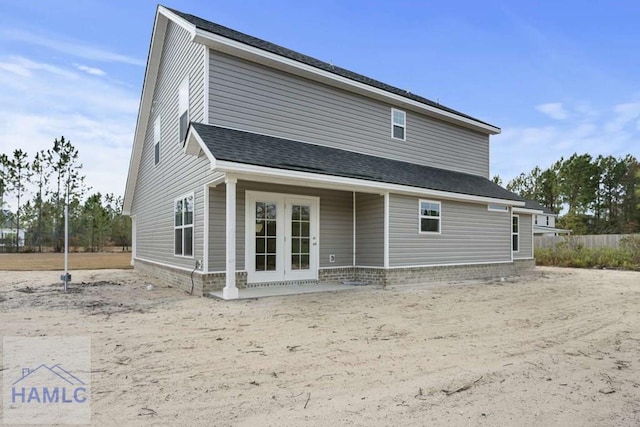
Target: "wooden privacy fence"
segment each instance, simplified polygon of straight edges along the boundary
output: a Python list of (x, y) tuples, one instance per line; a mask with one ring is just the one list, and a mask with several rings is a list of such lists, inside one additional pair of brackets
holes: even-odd
[(604, 235), (584, 235), (562, 236), (534, 236), (534, 248), (551, 248), (560, 243), (567, 242), (565, 243), (571, 247), (580, 246), (587, 248), (601, 248), (603, 247), (618, 248), (621, 239), (628, 236), (635, 236), (640, 239), (640, 234), (608, 234)]

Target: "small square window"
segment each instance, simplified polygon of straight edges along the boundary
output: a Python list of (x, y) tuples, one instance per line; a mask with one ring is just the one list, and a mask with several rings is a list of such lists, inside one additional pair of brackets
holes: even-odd
[(432, 233), (439, 234), (441, 230), (441, 203), (439, 202), (424, 200), (419, 200), (419, 229), (420, 233)]
[(391, 132), (392, 138), (397, 139), (406, 140), (406, 113), (403, 111), (395, 109), (392, 109), (391, 119), (392, 123), (391, 122), (392, 127)]

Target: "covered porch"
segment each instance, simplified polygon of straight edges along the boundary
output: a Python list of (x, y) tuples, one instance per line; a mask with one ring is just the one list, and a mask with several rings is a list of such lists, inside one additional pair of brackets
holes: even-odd
[[(395, 244), (400, 246), (405, 234), (424, 247), (426, 240), (419, 236), (420, 199), (457, 202), (463, 212), (470, 203), (486, 218), (487, 204), (500, 204), (506, 207), (525, 205), (516, 196), (483, 177), (268, 136), (191, 122), (184, 149), (186, 154), (209, 157), (212, 180), (205, 184), (205, 207), (203, 227), (203, 275), (211, 277), (222, 299), (236, 299), (241, 296), (240, 289), (258, 285), (340, 283), (344, 281), (361, 281), (384, 284), (388, 277), (399, 277), (398, 272), (420, 278), (425, 268), (440, 267), (450, 270), (449, 266), (431, 261), (426, 253), (420, 257), (417, 264), (407, 264), (401, 259), (403, 252), (393, 252), (394, 260), (390, 263), (390, 223), (399, 219), (409, 227), (394, 233)], [(496, 258), (481, 260), (480, 264), (513, 263), (507, 245)], [(510, 222), (504, 213), (504, 227), (497, 230), (507, 244), (510, 240)], [(479, 254), (466, 254), (457, 265), (475, 264)], [(395, 203), (395, 214), (390, 211), (392, 196)], [(474, 239), (476, 235), (467, 235), (462, 239)], [(446, 244), (447, 236), (438, 239)]]
[[(385, 257), (384, 208), (385, 193), (364, 193), (310, 181), (293, 181), (271, 177), (268, 181), (244, 174), (225, 174), (207, 185), (205, 191), (205, 219), (203, 273), (215, 276), (218, 280), (211, 293), (224, 299), (251, 298), (260, 296), (354, 289), (344, 283), (362, 282), (356, 270), (366, 269), (383, 270)], [(382, 284), (381, 280), (366, 280), (370, 284)]]

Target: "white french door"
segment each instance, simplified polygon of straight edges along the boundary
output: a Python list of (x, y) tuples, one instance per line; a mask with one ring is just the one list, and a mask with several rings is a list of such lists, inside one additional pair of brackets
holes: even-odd
[(318, 232), (318, 198), (314, 197), (247, 191), (246, 195), (245, 258), (249, 283), (309, 280), (317, 279), (319, 249)]

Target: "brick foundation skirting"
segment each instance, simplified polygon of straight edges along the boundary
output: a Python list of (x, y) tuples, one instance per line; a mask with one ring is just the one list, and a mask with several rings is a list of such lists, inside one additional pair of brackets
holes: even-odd
[[(479, 279), (487, 279), (522, 275), (535, 268), (535, 260), (513, 260), (515, 262), (484, 264), (446, 266), (395, 268), (385, 269), (381, 268), (351, 267), (320, 269), (318, 275), (318, 282), (340, 283), (346, 281), (366, 282), (370, 285), (395, 285)], [(135, 259), (134, 266), (136, 270), (187, 292), (191, 291), (191, 272)], [(223, 288), (225, 284), (225, 273), (213, 273), (205, 274), (195, 271), (193, 277), (194, 295), (201, 296)], [(238, 288), (247, 288), (247, 272), (236, 272), (236, 284)]]

